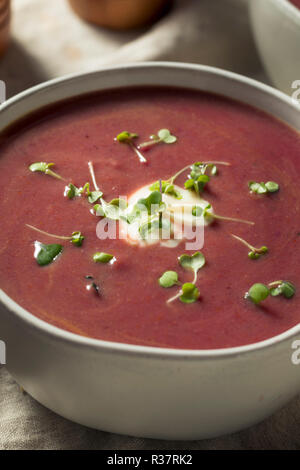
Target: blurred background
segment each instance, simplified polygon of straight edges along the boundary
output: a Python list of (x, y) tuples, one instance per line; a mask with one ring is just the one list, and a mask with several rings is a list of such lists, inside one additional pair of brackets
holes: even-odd
[[(8, 97), (28, 87), (51, 78), (74, 72), (82, 72), (100, 67), (104, 65), (147, 60), (168, 60), (200, 63), (217, 66), (241, 73), (264, 81), (268, 81), (257, 52), (250, 25), (248, 10), (248, 0), (66, 0), (55, 1), (26, 0), (0, 0), (0, 54), (0, 79), (6, 81)], [(11, 37), (7, 45), (8, 20), (10, 16), (11, 22)], [(11, 14), (7, 13), (10, 2)]]

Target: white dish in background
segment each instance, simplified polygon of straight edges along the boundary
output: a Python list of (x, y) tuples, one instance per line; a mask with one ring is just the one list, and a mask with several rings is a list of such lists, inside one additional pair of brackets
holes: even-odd
[[(0, 330), (7, 347), (7, 368), (20, 385), (39, 402), (64, 417), (85, 425), (106, 431), (144, 437), (168, 439), (202, 439), (233, 432), (257, 423), (281, 407), (300, 391), (300, 369), (291, 362), (293, 340), (300, 337), (300, 325), (262, 342), (239, 347), (211, 350), (185, 350), (139, 346), (91, 339), (62, 330), (39, 319), (24, 309), (0, 290)], [(300, 109), (292, 99), (277, 90), (245, 77), (211, 67), (176, 63), (149, 63), (111, 67), (90, 73), (56, 79), (34, 87), (12, 98), (0, 107), (1, 122), (0, 130), (27, 114), (48, 104), (94, 91), (130, 85), (153, 85), (182, 86), (221, 94), (247, 103), (266, 111), (300, 130)]]
[(262, 61), (269, 76), (275, 86), (290, 95), (293, 93), (292, 84), (295, 80), (300, 80), (300, 10), (288, 0), (250, 0), (249, 5), (252, 27), (255, 39)]

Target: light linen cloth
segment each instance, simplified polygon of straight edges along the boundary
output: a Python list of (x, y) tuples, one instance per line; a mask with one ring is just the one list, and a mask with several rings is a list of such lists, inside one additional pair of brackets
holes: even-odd
[[(131, 32), (119, 33), (95, 27), (81, 21), (74, 15), (65, 1), (13, 0), (13, 39), (10, 49), (0, 63), (0, 78), (6, 82), (9, 96), (42, 81), (68, 73), (94, 69), (102, 65), (145, 60), (171, 60), (202, 63), (221, 67), (266, 80), (253, 43), (247, 15), (247, 0), (177, 0), (172, 11), (153, 26)], [(204, 441), (176, 442), (134, 438), (97, 431), (75, 424), (56, 415), (22, 392), (4, 367), (0, 367), (0, 449), (130, 449), (152, 449), (298, 449), (300, 444), (298, 424), (300, 413), (300, 403), (299, 398), (293, 400), (287, 407), (259, 425), (233, 435)]]

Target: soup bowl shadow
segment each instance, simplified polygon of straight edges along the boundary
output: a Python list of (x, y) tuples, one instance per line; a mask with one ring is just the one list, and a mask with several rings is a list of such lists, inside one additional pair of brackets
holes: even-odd
[[(299, 325), (277, 336), (261, 342), (239, 347), (211, 350), (186, 350), (150, 347), (109, 342), (80, 336), (55, 327), (37, 318), (0, 291), (0, 308), (1, 340), (5, 341), (7, 352), (7, 369), (21, 386), (33, 397), (47, 407), (66, 418), (87, 426), (105, 431), (149, 438), (187, 440), (209, 438), (237, 431), (259, 422), (281, 407), (300, 391), (300, 376), (298, 367), (292, 363), (293, 343), (300, 335)], [(126, 86), (145, 85), (173, 85), (218, 93), (257, 107), (271, 114), (300, 131), (300, 105), (277, 90), (248, 78), (215, 68), (190, 64), (149, 62), (140, 64), (104, 68), (98, 71), (56, 79), (34, 87), (10, 99), (0, 107), (1, 130), (19, 118), (46, 105), (90, 92)]]

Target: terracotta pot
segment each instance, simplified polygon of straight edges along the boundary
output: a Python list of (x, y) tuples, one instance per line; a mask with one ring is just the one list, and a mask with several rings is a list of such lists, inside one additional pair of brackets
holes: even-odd
[(141, 26), (157, 18), (162, 11), (171, 3), (171, 0), (87, 0), (69, 0), (69, 2), (74, 11), (82, 18), (87, 21), (113, 29), (129, 29)]
[(6, 49), (7, 46), (9, 41), (10, 27), (10, 0), (0, 0), (0, 55), (2, 55)]

